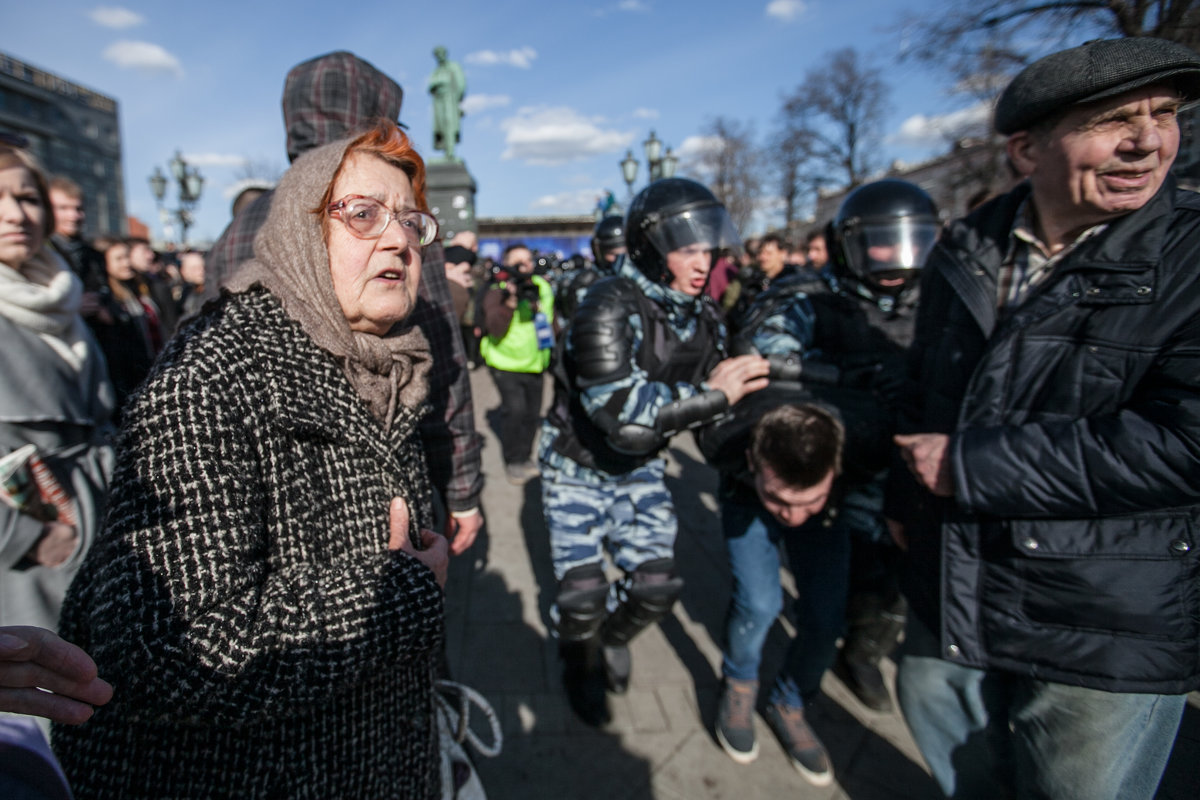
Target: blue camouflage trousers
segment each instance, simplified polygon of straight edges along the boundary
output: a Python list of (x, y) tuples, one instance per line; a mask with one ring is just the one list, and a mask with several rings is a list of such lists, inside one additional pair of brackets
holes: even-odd
[[(630, 472), (599, 482), (588, 476), (571, 475), (566, 470), (550, 467), (543, 458), (541, 479), (543, 507), (549, 535), (555, 576), (559, 581), (573, 568), (602, 561), (605, 551), (626, 575), (645, 562), (673, 557), (677, 520), (671, 496), (664, 483), (665, 461), (657, 458)], [(613, 587), (608, 600), (609, 611), (614, 610), (622, 594), (621, 582)], [(557, 615), (553, 609), (551, 615), (557, 622)]]

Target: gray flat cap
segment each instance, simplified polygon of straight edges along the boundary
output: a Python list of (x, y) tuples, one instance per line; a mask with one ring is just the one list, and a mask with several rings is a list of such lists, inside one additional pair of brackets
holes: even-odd
[(1002, 94), (995, 109), (994, 126), (999, 133), (1007, 135), (1024, 130), (1065, 106), (1089, 103), (1157, 83), (1173, 85), (1189, 100), (1200, 98), (1200, 55), (1183, 45), (1158, 38), (1139, 37), (1110, 40), (1097, 40), (1049, 55), (1033, 63), (1016, 76)]

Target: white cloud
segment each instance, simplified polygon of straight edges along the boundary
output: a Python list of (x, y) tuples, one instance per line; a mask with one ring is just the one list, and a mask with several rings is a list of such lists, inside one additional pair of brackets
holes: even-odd
[(531, 164), (556, 165), (601, 154), (616, 152), (630, 144), (634, 138), (634, 133), (603, 129), (602, 119), (585, 117), (569, 107), (522, 107), (515, 115), (503, 121), (500, 126), (505, 132), (507, 146), (501, 157), (505, 159), (518, 159)]
[(235, 167), (244, 165), (249, 161), (246, 157), (237, 155), (214, 153), (190, 153), (183, 156), (185, 161), (190, 165), (200, 167)]
[(531, 202), (529, 208), (533, 210), (548, 210), (558, 214), (582, 214), (592, 212), (595, 208), (598, 200), (605, 195), (606, 190), (595, 188), (588, 188), (562, 192), (554, 194), (542, 195)]
[(771, 0), (766, 7), (765, 12), (768, 16), (777, 18), (785, 22), (791, 22), (798, 18), (806, 9), (805, 3), (800, 0)]
[(222, 192), (223, 197), (228, 200), (233, 200), (243, 191), (247, 189), (265, 189), (274, 187), (276, 183), (272, 181), (267, 181), (262, 179), (248, 178), (243, 178), (226, 185)]
[(621, 0), (614, 5), (607, 5), (592, 9), (590, 13), (596, 17), (605, 17), (612, 13), (632, 12), (633, 13), (647, 13), (651, 11), (651, 5), (641, 0)]
[(956, 139), (974, 131), (986, 130), (991, 118), (991, 105), (986, 103), (979, 103), (974, 106), (940, 115), (930, 116), (919, 114), (911, 116), (904, 121), (897, 132), (888, 137), (889, 141), (896, 144), (920, 147), (927, 147), (931, 145), (941, 146), (948, 140)]
[(466, 96), (460, 105), (462, 111), (466, 114), (475, 114), (491, 108), (503, 107), (509, 105), (511, 101), (510, 95), (502, 95), (474, 94)]
[(527, 46), (505, 52), (500, 52), (489, 50), (480, 51), (468, 54), (464, 59), (467, 63), (484, 66), (506, 65), (528, 70), (537, 56), (536, 49)]
[(640, 119), (656, 119), (659, 117), (659, 113), (656, 109), (642, 108), (638, 108), (633, 111), (633, 117)]
[(94, 22), (103, 27), (121, 29), (137, 26), (145, 22), (145, 18), (136, 12), (120, 7), (99, 6), (87, 14)]
[(123, 68), (130, 68), (150, 72), (167, 72), (182, 78), (183, 70), (178, 60), (159, 45), (145, 42), (123, 40), (110, 45), (103, 53), (103, 57)]
[(720, 150), (722, 143), (721, 138), (716, 136), (690, 136), (685, 139), (675, 153), (681, 160), (690, 161)]

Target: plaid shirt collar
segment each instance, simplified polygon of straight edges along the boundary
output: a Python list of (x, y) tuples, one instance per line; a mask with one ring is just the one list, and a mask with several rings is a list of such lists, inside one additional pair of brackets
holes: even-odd
[(1105, 230), (1109, 224), (1101, 223), (1084, 230), (1070, 243), (1052, 255), (1046, 244), (1039, 239), (1035, 232), (1034, 207), (1027, 196), (1018, 208), (1009, 237), (1008, 251), (998, 274), (997, 287), (997, 306), (1001, 309), (1018, 307), (1032, 289), (1053, 273), (1054, 268), (1083, 242)]

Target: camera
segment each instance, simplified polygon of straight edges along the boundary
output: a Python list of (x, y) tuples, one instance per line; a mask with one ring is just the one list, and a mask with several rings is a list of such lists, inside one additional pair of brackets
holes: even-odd
[(520, 301), (524, 300), (532, 304), (537, 302), (539, 298), (539, 293), (537, 285), (533, 283), (532, 277), (517, 270), (497, 265), (493, 270), (492, 283), (505, 283)]

